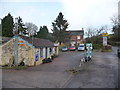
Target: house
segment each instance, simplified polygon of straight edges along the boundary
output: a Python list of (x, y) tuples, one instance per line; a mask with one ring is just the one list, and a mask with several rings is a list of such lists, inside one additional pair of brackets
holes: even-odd
[(42, 64), (43, 60), (46, 59), (51, 58), (55, 55), (56, 56), (58, 56), (59, 52), (58, 53), (58, 48), (57, 44), (56, 46), (53, 45), (55, 44), (51, 42), (51, 41), (43, 39), (35, 38), (28, 37), (24, 36), (17, 35), (15, 36), (10, 40), (6, 43), (2, 45), (1, 44), (2, 50), (2, 57), (0, 63), (0, 65), (12, 65), (14, 62), (14, 64), (18, 64), (18, 66), (21, 62), (25, 62), (23, 63), (28, 66), (32, 66)]
[(70, 43), (69, 41), (70, 45), (71, 46), (78, 46), (80, 44), (84, 43), (84, 30), (83, 29), (81, 30), (72, 30), (66, 31), (69, 33), (70, 37)]

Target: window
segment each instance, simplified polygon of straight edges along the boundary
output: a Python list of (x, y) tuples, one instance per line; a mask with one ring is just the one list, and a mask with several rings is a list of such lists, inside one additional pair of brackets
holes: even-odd
[(77, 39), (80, 39), (80, 36), (77, 36)]
[(40, 48), (40, 57), (43, 57), (43, 48)]

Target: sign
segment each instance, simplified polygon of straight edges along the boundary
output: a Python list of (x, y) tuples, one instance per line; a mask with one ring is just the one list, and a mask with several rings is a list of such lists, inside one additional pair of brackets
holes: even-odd
[(20, 41), (19, 39), (18, 44), (18, 46), (24, 46), (24, 44), (25, 46), (24, 41)]
[(24, 43), (24, 41), (18, 41), (18, 43)]
[(103, 46), (106, 46), (107, 44), (107, 37), (103, 37)]
[(24, 46), (26, 44), (18, 44), (18, 46)]
[(108, 35), (108, 33), (102, 33), (103, 38), (104, 37), (107, 37)]
[(39, 60), (39, 56), (37, 52), (35, 56), (35, 61), (38, 61)]

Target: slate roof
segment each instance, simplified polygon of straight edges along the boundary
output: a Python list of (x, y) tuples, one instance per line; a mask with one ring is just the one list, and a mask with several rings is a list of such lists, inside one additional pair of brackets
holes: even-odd
[[(33, 38), (33, 40), (32, 39), (31, 37), (21, 36), (19, 35), (21, 38), (25, 40), (29, 43), (33, 44), (34, 45), (32, 46), (39, 47), (47, 47), (54, 46), (54, 45), (51, 41), (44, 39), (37, 38)], [(33, 43), (31, 42), (33, 41)]]
[(66, 32), (70, 33), (68, 34), (71, 35), (84, 35), (84, 30), (71, 30)]

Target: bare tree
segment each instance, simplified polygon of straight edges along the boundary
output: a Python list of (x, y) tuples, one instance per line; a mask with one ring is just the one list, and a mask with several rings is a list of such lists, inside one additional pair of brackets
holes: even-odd
[(102, 26), (100, 28), (96, 29), (96, 36), (97, 36), (103, 33), (107, 33), (108, 29), (108, 26), (106, 25)]
[(89, 38), (93, 36), (94, 36), (95, 32), (94, 33), (95, 29), (90, 27), (89, 27), (85, 33), (85, 35)]
[(99, 36), (103, 33), (107, 33), (108, 29), (107, 25), (103, 25), (105, 26), (101, 26), (100, 28), (91, 28), (91, 27), (87, 29), (87, 32), (86, 30), (85, 34), (87, 37), (88, 42), (93, 42), (94, 43), (99, 42)]
[(120, 14), (117, 18), (117, 15), (114, 15), (111, 19), (113, 26), (112, 30), (114, 34), (113, 35), (112, 40), (117, 41), (119, 42), (120, 40)]
[(93, 28), (89, 27), (85, 33), (85, 35), (89, 38), (95, 36), (97, 36), (103, 33), (105, 33), (109, 30), (108, 29), (107, 25), (103, 25), (105, 26), (101, 26), (100, 28)]
[(120, 18), (117, 17), (117, 15), (112, 15), (114, 16), (110, 18), (112, 22), (113, 26), (117, 26), (119, 24)]
[(36, 34), (38, 29), (38, 27), (34, 24), (30, 22), (26, 22), (25, 25), (27, 28), (28, 36), (31, 36)]

